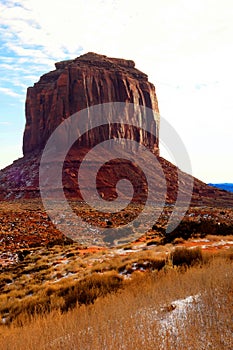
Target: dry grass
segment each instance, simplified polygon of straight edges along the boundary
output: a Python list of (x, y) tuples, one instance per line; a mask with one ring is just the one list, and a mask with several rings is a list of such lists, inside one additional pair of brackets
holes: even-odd
[[(172, 268), (164, 270), (145, 273), (136, 272), (132, 274), (132, 279), (126, 282), (126, 287), (113, 294), (109, 294), (104, 297), (98, 296), (94, 304), (87, 306), (78, 306), (64, 314), (58, 310), (46, 315), (37, 315), (28, 323), (27, 316), (21, 315), (21, 328), (14, 326), (0, 328), (1, 344), (1, 349), (20, 350), (64, 349), (107, 350), (124, 349), (129, 350), (138, 349), (154, 350), (161, 349), (176, 350), (191, 349), (231, 350), (233, 343), (233, 326), (232, 322), (233, 312), (232, 306), (233, 296), (233, 269), (232, 260), (220, 256), (210, 260), (207, 264), (193, 266), (185, 270)], [(197, 295), (190, 307), (186, 307), (177, 318), (174, 300)]]
[[(29, 314), (30, 318), (33, 314), (51, 312), (54, 310), (60, 310), (63, 312), (75, 307), (78, 304), (88, 304), (93, 302), (101, 295), (105, 295), (120, 288), (125, 288), (128, 284), (128, 280), (138, 271), (143, 273), (163, 270), (166, 271), (176, 268), (180, 268), (182, 272), (189, 267), (198, 264), (206, 264), (214, 258), (212, 253), (203, 253), (199, 248), (195, 249), (190, 249), (178, 247), (176, 248), (170, 244), (163, 246), (155, 246), (150, 250), (132, 251), (128, 254), (124, 255), (113, 254), (111, 250), (103, 254), (102, 251), (91, 254), (88, 252), (81, 257), (77, 252), (77, 246), (63, 247), (62, 251), (59, 247), (54, 247), (49, 250), (39, 252), (37, 251), (29, 256), (19, 265), (10, 267), (0, 275), (0, 322), (3, 318), (5, 324), (9, 324), (13, 322), (21, 322), (21, 318), (22, 314)], [(233, 260), (233, 253), (232, 248), (218, 253), (223, 259)]]
[(233, 241), (233, 235), (228, 235), (224, 236), (220, 235), (216, 236), (217, 235), (210, 235), (210, 234), (205, 237), (208, 240), (217, 242), (222, 240), (227, 241)]

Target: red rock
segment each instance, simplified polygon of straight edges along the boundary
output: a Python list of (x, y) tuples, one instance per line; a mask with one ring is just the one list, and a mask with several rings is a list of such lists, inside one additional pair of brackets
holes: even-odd
[[(88, 53), (72, 60), (55, 63), (56, 70), (43, 75), (37, 83), (32, 87), (28, 88), (26, 102), (26, 124), (23, 142), (23, 152), (25, 156), (35, 151), (39, 151), (43, 149), (49, 136), (62, 121), (77, 112), (91, 106), (108, 102), (129, 102), (145, 106), (151, 108), (158, 113), (158, 104), (154, 85), (148, 82), (147, 75), (136, 69), (133, 61), (115, 58), (111, 58), (93, 53)], [(151, 138), (145, 134), (140, 134), (140, 141), (154, 150), (158, 149), (158, 140), (159, 120), (157, 120), (157, 139)], [(101, 136), (98, 130), (92, 133), (87, 141), (82, 142), (82, 146), (89, 148), (98, 143)], [(135, 139), (135, 130), (125, 128), (123, 135), (128, 135), (128, 138)], [(113, 130), (113, 134), (117, 132)]]
[[(24, 133), (23, 146), (24, 157), (18, 160), (0, 172), (0, 200), (20, 198), (40, 197), (38, 176), (41, 153), (49, 137), (56, 127), (66, 118), (88, 106), (108, 102), (131, 102), (152, 108), (154, 112), (159, 112), (158, 104), (154, 86), (148, 80), (147, 75), (136, 69), (133, 61), (108, 57), (93, 53), (89, 53), (75, 59), (56, 63), (56, 70), (43, 75), (33, 87), (28, 88), (26, 103), (26, 125)], [(82, 199), (78, 190), (77, 173), (79, 165), (88, 149), (99, 141), (101, 134), (94, 131), (82, 140), (83, 148), (77, 153), (76, 148), (71, 151), (65, 161), (63, 179), (64, 188), (67, 196)], [(194, 188), (192, 200), (193, 205), (233, 206), (233, 195), (209, 186), (194, 178)], [(116, 198), (115, 186), (117, 178), (115, 170), (121, 168), (122, 174), (126, 173), (130, 179), (134, 179), (140, 195), (140, 189), (144, 189), (146, 183), (139, 184), (140, 177), (140, 170), (133, 165), (127, 173), (123, 168), (121, 163), (119, 167), (105, 166), (106, 179), (100, 171), (100, 178), (98, 184), (99, 194), (105, 199)], [(177, 167), (159, 156), (159, 162), (164, 172), (167, 184), (167, 202), (174, 202), (177, 196), (178, 184)], [(123, 131), (123, 135), (147, 145), (149, 149), (158, 154), (159, 121), (156, 120), (157, 133), (155, 138), (145, 133), (140, 134), (139, 139), (134, 129), (125, 127)], [(182, 178), (183, 183), (188, 182), (190, 175), (183, 173)], [(157, 176), (155, 186), (159, 186), (161, 178)], [(110, 136), (114, 136), (115, 129)]]

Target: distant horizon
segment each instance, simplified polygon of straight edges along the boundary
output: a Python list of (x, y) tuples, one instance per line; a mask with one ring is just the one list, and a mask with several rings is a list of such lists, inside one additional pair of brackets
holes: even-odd
[(230, 183), (226, 182), (222, 182), (224, 183), (210, 183), (208, 184), (221, 185), (233, 185), (233, 183), (229, 182)]
[(221, 189), (231, 192), (233, 192), (233, 183), (208, 183), (208, 185)]

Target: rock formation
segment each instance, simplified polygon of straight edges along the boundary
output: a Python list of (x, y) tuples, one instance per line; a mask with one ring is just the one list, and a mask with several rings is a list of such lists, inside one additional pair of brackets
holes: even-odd
[[(115, 58), (111, 58), (93, 53), (88, 53), (73, 60), (59, 62), (55, 64), (56, 70), (43, 75), (37, 83), (32, 87), (28, 87), (26, 102), (26, 124), (23, 142), (23, 153), (26, 155), (43, 149), (49, 137), (58, 125), (65, 119), (77, 112), (91, 106), (108, 102), (129, 102), (148, 107), (158, 113), (158, 104), (154, 85), (148, 82), (147, 75), (136, 69), (133, 61)], [(122, 136), (127, 135), (128, 138), (133, 139), (137, 136), (137, 141), (144, 144), (152, 150), (158, 150), (158, 143), (159, 121), (157, 116), (156, 125), (156, 139), (150, 134), (142, 133), (138, 133), (130, 127), (123, 130)], [(97, 130), (90, 133), (86, 139), (82, 139), (82, 146), (91, 147), (104, 139), (99, 140), (103, 134), (109, 134), (109, 130)], [(110, 137), (117, 136), (117, 131), (113, 128), (110, 133)]]
[[(151, 108), (155, 113), (154, 121), (156, 130), (155, 136), (149, 133), (140, 132), (129, 126), (125, 126), (121, 135), (145, 145), (154, 153), (158, 155), (159, 143), (159, 116), (158, 104), (154, 86), (148, 80), (147, 75), (136, 69), (133, 61), (108, 57), (92, 53), (88, 53), (73, 60), (59, 62), (55, 64), (56, 70), (43, 75), (34, 86), (28, 88), (26, 102), (26, 123), (23, 142), (23, 149), (24, 157), (15, 161), (0, 172), (0, 199), (31, 198), (40, 196), (39, 185), (39, 168), (41, 154), (48, 139), (57, 126), (64, 120), (73, 114), (89, 106), (110, 102), (129, 102)], [(116, 197), (115, 185), (119, 178), (115, 171), (120, 168), (122, 176), (135, 183), (137, 193), (144, 189), (145, 181), (138, 185), (138, 180), (141, 176), (141, 171), (133, 165), (129, 172), (118, 164), (114, 166), (107, 164), (105, 169), (108, 179), (104, 178), (101, 170), (98, 185), (101, 196), (106, 199)], [(192, 202), (196, 205), (214, 204), (233, 206), (233, 195), (209, 186), (195, 178)], [(81, 198), (78, 191), (77, 172), (85, 152), (74, 150), (65, 159), (63, 175), (63, 184), (66, 195), (77, 199)], [(163, 158), (157, 157), (164, 172), (167, 184), (167, 201), (171, 203), (176, 200), (178, 185), (177, 168)], [(94, 130), (80, 140), (85, 150), (103, 140), (102, 136), (107, 135), (111, 138), (118, 135), (118, 130), (105, 125), (102, 130)], [(182, 180), (184, 184), (191, 176), (183, 173)], [(159, 175), (155, 182), (159, 189)]]

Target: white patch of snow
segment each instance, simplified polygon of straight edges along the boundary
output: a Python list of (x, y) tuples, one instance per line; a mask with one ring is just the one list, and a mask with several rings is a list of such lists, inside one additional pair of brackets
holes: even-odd
[(196, 303), (200, 302), (200, 294), (197, 294), (193, 296), (189, 296), (183, 299), (179, 299), (171, 303), (168, 311), (168, 307), (165, 316), (161, 318), (160, 323), (161, 327), (160, 330), (160, 334), (165, 337), (167, 333), (168, 332), (174, 335), (177, 335), (177, 324), (183, 324), (185, 320), (187, 320), (188, 316), (188, 312), (193, 308)]
[(210, 242), (210, 240), (208, 239), (195, 239), (191, 241), (196, 243), (200, 242)]

